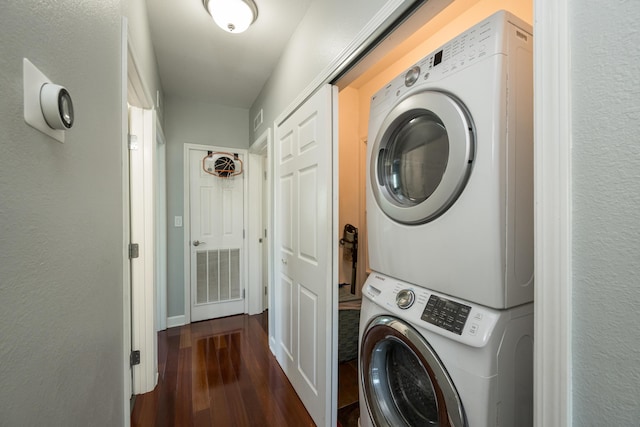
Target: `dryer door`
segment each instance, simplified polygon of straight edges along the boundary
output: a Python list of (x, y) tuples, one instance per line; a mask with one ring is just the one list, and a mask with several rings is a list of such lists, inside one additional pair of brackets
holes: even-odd
[(379, 206), (386, 215), (398, 222), (408, 224), (426, 223), (443, 214), (457, 199), (463, 190), (471, 171), (474, 152), (474, 133), (472, 120), (463, 105), (453, 97), (442, 92), (432, 91), (423, 91), (410, 96), (396, 105), (385, 118), (375, 138), (370, 161), (370, 180), (372, 191)]
[(371, 419), (376, 426), (420, 426), (463, 427), (468, 425), (459, 395), (445, 368), (429, 344), (414, 328), (399, 319), (389, 316), (379, 316), (370, 322), (363, 334), (361, 346), (361, 361), (360, 378), (364, 396)]

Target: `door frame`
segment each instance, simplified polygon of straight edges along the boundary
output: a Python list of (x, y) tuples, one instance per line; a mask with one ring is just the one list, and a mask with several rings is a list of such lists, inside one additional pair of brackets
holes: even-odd
[[(244, 149), (225, 147), (217, 145), (205, 145), (201, 144), (185, 143), (183, 149), (183, 242), (184, 298), (184, 305), (185, 313), (184, 324), (191, 324), (191, 275), (190, 218), (190, 158), (189, 154), (191, 150), (205, 151), (218, 151), (223, 150), (241, 154), (248, 160), (248, 151)], [(247, 313), (249, 309), (249, 301), (251, 294), (248, 290), (248, 258), (247, 227), (249, 223), (248, 204), (248, 178), (243, 177), (243, 229), (245, 233), (242, 252), (243, 265), (241, 267), (242, 272), (245, 279), (244, 289), (247, 289), (244, 300), (244, 313)], [(245, 173), (249, 173), (248, 166)]]
[(534, 230), (535, 285), (534, 290), (534, 326), (535, 330), (534, 351), (534, 422), (536, 426), (561, 425), (572, 425), (572, 298), (572, 184), (571, 62), (570, 9), (568, 0), (533, 0), (534, 6), (534, 133)]
[(159, 119), (156, 111), (154, 109), (154, 119), (156, 126), (156, 176), (157, 180), (156, 185), (156, 274), (156, 311), (157, 315), (156, 324), (157, 331), (165, 330), (167, 327), (167, 218), (167, 206), (166, 195), (167, 191), (166, 182), (166, 139)]
[[(249, 260), (256, 259), (260, 262), (253, 263), (249, 270), (247, 289), (250, 296), (248, 314), (257, 314), (263, 312), (266, 305), (266, 300), (262, 286), (265, 280), (263, 276), (263, 252), (266, 251), (267, 259), (267, 275), (266, 279), (268, 290), (268, 295), (271, 295), (272, 287), (272, 255), (270, 242), (271, 236), (263, 236), (263, 225), (266, 224), (266, 232), (271, 235), (271, 211), (273, 192), (271, 184), (271, 168), (270, 164), (265, 172), (262, 162), (265, 157), (270, 162), (271, 158), (270, 153), (272, 141), (271, 128), (267, 128), (250, 146), (249, 151), (248, 171), (250, 198), (255, 201), (259, 196), (261, 203), (261, 209), (251, 210), (249, 214), (248, 235), (249, 235), (248, 252)], [(263, 175), (266, 171), (266, 185), (263, 186)], [(267, 213), (264, 219), (263, 211)], [(266, 210), (262, 208), (266, 203)], [(258, 243), (261, 238), (263, 243)], [(266, 191), (262, 191), (265, 186)]]
[(131, 344), (131, 290), (130, 269), (128, 245), (130, 241), (130, 207), (128, 162), (123, 161), (128, 157), (128, 85), (129, 79), (128, 72), (128, 21), (126, 17), (122, 17), (121, 24), (121, 152), (121, 179), (123, 203), (122, 219), (123, 223), (122, 248), (122, 260), (123, 324), (123, 414), (122, 427), (129, 427), (131, 422), (132, 376), (132, 369), (130, 364)]
[[(123, 309), (124, 346), (123, 350), (125, 401), (125, 426), (130, 425), (130, 400), (133, 395), (153, 388), (157, 382), (157, 341), (156, 328), (158, 320), (154, 314), (159, 306), (154, 294), (158, 292), (155, 279), (150, 283), (145, 283), (145, 289), (138, 293), (138, 301), (134, 300), (132, 289), (132, 270), (129, 255), (129, 246), (132, 237), (130, 188), (131, 182), (130, 176), (129, 117), (128, 105), (143, 109), (143, 115), (150, 116), (151, 126), (147, 130), (152, 139), (150, 143), (154, 152), (157, 147), (158, 134), (161, 130), (152, 96), (142, 77), (138, 64), (137, 56), (128, 33), (128, 20), (123, 16), (121, 33), (122, 113), (122, 139), (123, 231)], [(132, 350), (140, 350), (142, 364), (131, 368), (130, 361)], [(156, 272), (154, 265), (158, 260), (155, 246), (147, 256), (147, 263), (151, 262), (152, 275)], [(148, 181), (150, 191), (155, 194), (158, 175), (147, 175), (144, 179)], [(154, 212), (151, 221), (156, 222), (156, 202), (146, 200), (145, 211)], [(155, 236), (155, 228), (145, 231)], [(157, 168), (154, 158), (152, 168)], [(137, 334), (133, 334), (133, 328), (137, 329)], [(137, 143), (143, 144), (144, 140)]]

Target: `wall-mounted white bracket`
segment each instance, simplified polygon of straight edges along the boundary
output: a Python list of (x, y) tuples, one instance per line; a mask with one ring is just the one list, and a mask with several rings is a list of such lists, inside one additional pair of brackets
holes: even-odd
[(52, 82), (25, 57), (23, 63), (24, 97), (24, 119), (26, 123), (45, 134), (50, 136), (60, 142), (64, 143), (65, 139), (65, 134), (64, 130), (56, 129), (51, 128), (46, 122), (41, 105), (41, 89), (46, 84), (52, 84)]

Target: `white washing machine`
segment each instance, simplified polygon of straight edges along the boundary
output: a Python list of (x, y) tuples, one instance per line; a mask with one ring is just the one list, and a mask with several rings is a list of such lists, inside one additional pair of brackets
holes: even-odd
[(367, 210), (369, 253), (371, 269), (418, 285), (490, 307), (502, 309), (533, 301), (533, 99), (532, 30), (527, 24), (506, 11), (500, 11), (461, 34), (393, 80), (372, 97), (369, 124), (368, 153)]
[(373, 272), (365, 284), (361, 309), (359, 374), (360, 380), (360, 427), (385, 426), (420, 426), (483, 427), (496, 426), (525, 427), (533, 425), (533, 303), (506, 310), (496, 310), (438, 293)]

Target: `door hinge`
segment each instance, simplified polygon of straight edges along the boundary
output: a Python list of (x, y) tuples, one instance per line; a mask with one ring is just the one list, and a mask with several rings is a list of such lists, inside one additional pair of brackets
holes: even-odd
[(243, 288), (242, 295), (242, 299), (245, 299), (246, 294), (246, 290), (244, 289)]
[(243, 239), (245, 239), (245, 231), (243, 228)]
[(129, 134), (128, 135), (128, 144), (129, 150), (137, 150), (138, 148), (138, 144), (137, 135)]
[(130, 355), (130, 366), (132, 366), (139, 365), (141, 361), (140, 350), (134, 350), (136, 351), (132, 351)]
[(134, 243), (130, 243), (132, 244), (129, 244), (129, 259), (139, 258), (139, 244)]
[(264, 286), (264, 295), (266, 296), (268, 292), (268, 290), (267, 286)]

